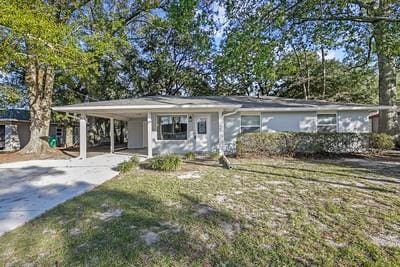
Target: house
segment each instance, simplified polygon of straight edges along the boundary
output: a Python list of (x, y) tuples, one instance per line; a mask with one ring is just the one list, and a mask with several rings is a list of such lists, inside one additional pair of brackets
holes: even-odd
[[(21, 149), (29, 142), (30, 136), (30, 115), (29, 110), (21, 109), (7, 109), (3, 110), (0, 110), (0, 151), (15, 151)], [(52, 122), (51, 123), (49, 132), (49, 136), (55, 136), (57, 139), (57, 146), (63, 146), (66, 142), (66, 127), (62, 123)], [(79, 137), (75, 134), (73, 138), (77, 141)]]
[[(65, 106), (53, 107), (55, 111), (80, 114), (80, 157), (85, 159), (86, 155), (87, 132), (86, 128), (88, 116), (108, 118), (113, 130), (114, 120), (120, 120), (128, 122), (128, 149), (146, 148), (149, 158), (154, 154), (196, 152), (204, 152), (217, 151), (221, 153), (228, 153), (234, 151), (236, 137), (241, 133), (267, 131), (271, 132), (284, 131), (307, 132), (346, 132), (363, 133), (370, 132), (369, 112), (391, 108), (386, 106), (380, 106), (353, 104), (342, 104), (311, 100), (302, 100), (272, 97), (222, 96), (186, 97), (170, 96), (155, 96), (149, 97), (86, 103)], [(114, 151), (114, 138), (111, 138), (110, 151)], [(113, 137), (114, 131), (110, 130), (110, 136)]]

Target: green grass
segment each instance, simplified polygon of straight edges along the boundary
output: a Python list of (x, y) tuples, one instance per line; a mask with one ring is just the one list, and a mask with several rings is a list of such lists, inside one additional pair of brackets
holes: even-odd
[[(226, 265), (230, 266), (303, 265), (344, 266), (375, 265), (397, 265), (400, 261), (400, 246), (391, 243), (400, 239), (399, 225), (400, 219), (400, 165), (378, 165), (372, 161), (359, 163), (337, 160), (323, 161), (301, 160), (233, 160), (234, 170), (223, 169), (214, 162), (201, 161), (183, 164), (180, 171), (167, 173), (148, 170), (133, 170), (106, 183), (94, 190), (61, 205), (28, 224), (0, 237), (0, 265), (53, 265), (57, 262), (64, 266), (111, 266), (122, 265), (145, 266), (189, 266)], [(158, 236), (159, 241), (147, 245), (143, 239), (147, 236)], [(107, 212), (118, 214), (107, 219)], [(195, 172), (199, 175), (191, 177), (186, 174)], [(391, 242), (383, 240), (392, 238)]]

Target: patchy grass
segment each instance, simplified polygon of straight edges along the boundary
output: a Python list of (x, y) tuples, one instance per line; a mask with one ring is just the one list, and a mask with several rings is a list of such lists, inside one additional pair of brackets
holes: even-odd
[(400, 163), (396, 162), (357, 159), (316, 161), (308, 160), (233, 160), (235, 170), (226, 170), (209, 161), (197, 161), (183, 164), (181, 171), (168, 173), (148, 170), (136, 170), (115, 178), (92, 191), (65, 203), (18, 229), (0, 237), (0, 265), (53, 265), (57, 262), (65, 266), (85, 265), (98, 266), (133, 265), (137, 266), (160, 265), (178, 266), (197, 265), (319, 265), (338, 266), (361, 265), (396, 265), (400, 260)]

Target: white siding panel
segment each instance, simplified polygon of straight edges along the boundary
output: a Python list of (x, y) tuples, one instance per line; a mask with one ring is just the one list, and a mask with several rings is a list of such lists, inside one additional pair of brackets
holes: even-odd
[(339, 111), (338, 114), (338, 131), (340, 132), (344, 132), (365, 133), (370, 132), (370, 127), (368, 115), (370, 113), (367, 111)]
[(317, 117), (316, 112), (269, 112), (267, 113), (262, 113), (262, 121), (261, 123), (262, 127), (262, 131), (269, 132), (280, 132), (284, 131), (293, 132), (317, 132)]

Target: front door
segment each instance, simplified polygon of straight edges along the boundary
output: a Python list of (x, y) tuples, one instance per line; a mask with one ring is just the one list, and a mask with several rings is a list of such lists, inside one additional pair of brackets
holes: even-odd
[(209, 151), (210, 133), (210, 116), (208, 115), (196, 115), (194, 119), (195, 125), (195, 151), (198, 152), (207, 152)]

